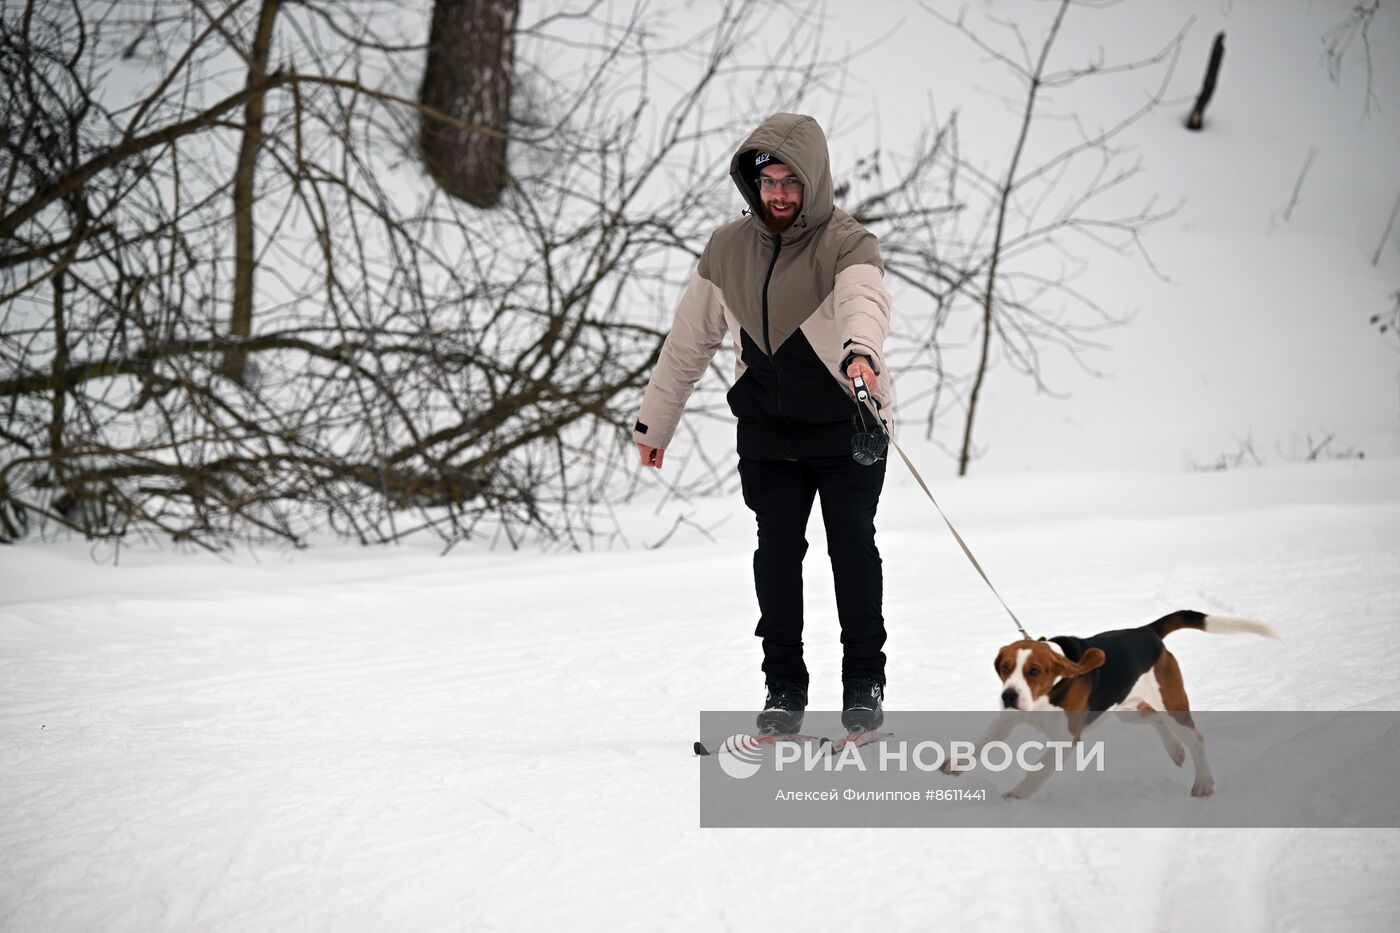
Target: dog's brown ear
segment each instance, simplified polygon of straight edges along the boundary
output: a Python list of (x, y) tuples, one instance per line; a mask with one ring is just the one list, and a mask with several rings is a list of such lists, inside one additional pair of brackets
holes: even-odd
[(1067, 677), (1077, 677), (1104, 665), (1106, 658), (1105, 654), (1100, 648), (1090, 647), (1084, 654), (1079, 662), (1071, 662), (1066, 659), (1061, 661), (1061, 675)]

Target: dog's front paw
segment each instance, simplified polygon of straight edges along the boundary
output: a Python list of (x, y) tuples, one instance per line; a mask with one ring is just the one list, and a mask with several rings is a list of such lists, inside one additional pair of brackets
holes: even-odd
[(1018, 789), (1013, 789), (1003, 793), (1000, 797), (1004, 800), (1025, 799), (1028, 795), (1028, 794)]
[(955, 768), (951, 761), (945, 760), (938, 770), (945, 775), (954, 776), (959, 776), (969, 769)]
[(1213, 778), (1208, 777), (1197, 780), (1194, 784), (1191, 793), (1192, 797), (1206, 797), (1212, 795), (1214, 788)]

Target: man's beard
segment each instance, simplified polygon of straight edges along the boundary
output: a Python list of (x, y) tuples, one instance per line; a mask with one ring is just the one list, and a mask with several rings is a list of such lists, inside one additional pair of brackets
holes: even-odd
[(762, 215), (765, 223), (772, 232), (779, 233), (783, 232), (792, 226), (800, 213), (800, 209), (794, 208), (790, 213), (781, 216), (774, 214), (766, 203), (762, 207)]

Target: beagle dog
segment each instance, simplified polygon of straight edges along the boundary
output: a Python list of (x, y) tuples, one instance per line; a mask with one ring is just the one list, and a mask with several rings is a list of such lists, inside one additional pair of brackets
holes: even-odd
[[(1016, 641), (999, 649), (994, 665), (1001, 682), (1001, 712), (978, 741), (974, 758), (991, 742), (1004, 740), (1022, 719), (1018, 712), (1035, 711), (1064, 714), (1030, 717), (1037, 728), (1051, 738), (1078, 743), (1084, 731), (1105, 712), (1124, 711), (1141, 714), (1130, 719), (1154, 726), (1174, 764), (1182, 766), (1188, 748), (1196, 773), (1191, 795), (1208, 797), (1214, 788), (1201, 734), (1194, 725), (1178, 661), (1165, 646), (1163, 638), (1183, 628), (1221, 634), (1253, 634), (1278, 639), (1277, 633), (1265, 623), (1180, 610), (1139, 628), (1109, 631), (1087, 638), (1061, 636), (1035, 641)], [(1033, 770), (1005, 797), (1029, 798), (1055, 770), (1048, 766)], [(945, 765), (947, 774), (957, 770)]]

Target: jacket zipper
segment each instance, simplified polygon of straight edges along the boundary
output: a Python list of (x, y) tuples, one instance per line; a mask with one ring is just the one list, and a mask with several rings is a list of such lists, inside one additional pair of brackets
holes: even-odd
[(763, 287), (762, 305), (763, 333), (765, 348), (775, 372), (777, 383), (777, 403), (779, 415), (785, 419), (782, 398), (782, 382), (781, 371), (774, 356), (771, 343), (769, 317), (769, 286), (781, 250), (781, 234), (775, 234), (775, 241), (772, 255)]

